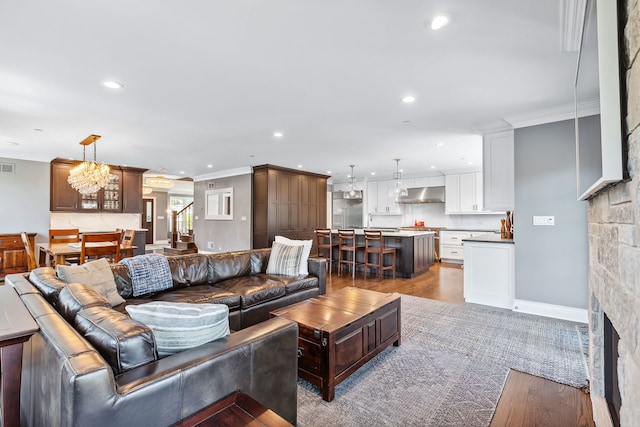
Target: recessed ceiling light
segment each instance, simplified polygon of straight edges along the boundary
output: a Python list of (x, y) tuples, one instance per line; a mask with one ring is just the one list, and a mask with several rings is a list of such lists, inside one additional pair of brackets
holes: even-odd
[(331, 174), (333, 172), (329, 170), (328, 172), (327, 170), (327, 174)]
[(106, 87), (112, 89), (121, 89), (125, 86), (123, 84), (115, 81), (104, 81), (103, 84)]
[(208, 168), (212, 168), (214, 166), (212, 165), (207, 165)]
[(279, 138), (283, 137), (283, 133), (277, 131), (273, 133), (273, 136), (277, 138)]
[(429, 167), (432, 169), (435, 169), (435, 166), (433, 165)]
[(402, 98), (402, 102), (407, 103), (411, 103), (415, 101), (415, 97), (410, 95), (408, 95)]
[(431, 20), (430, 24), (430, 28), (433, 30), (438, 30), (444, 27), (449, 24), (450, 20), (449, 16), (443, 15), (437, 15)]
[(469, 162), (471, 161), (467, 162), (468, 165), (472, 165), (473, 163), (474, 162)]
[(298, 168), (302, 168), (302, 165), (298, 165)]
[(376, 174), (375, 172), (371, 172), (371, 174), (372, 176)]
[(13, 147), (14, 146), (18, 146), (19, 144), (19, 143), (11, 141), (3, 141), (5, 142), (0, 142), (0, 145), (5, 146), (9, 146)]
[(436, 147), (442, 147), (444, 144), (445, 143), (439, 142), (436, 144)]
[(184, 174), (185, 172), (186, 171), (181, 171), (183, 170), (179, 171), (180, 174)]

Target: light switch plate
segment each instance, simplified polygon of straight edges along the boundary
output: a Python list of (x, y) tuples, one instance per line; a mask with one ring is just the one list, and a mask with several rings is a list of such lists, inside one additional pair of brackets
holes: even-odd
[(551, 226), (555, 225), (555, 217), (553, 216), (533, 216), (533, 224), (534, 226), (538, 225), (542, 225)]

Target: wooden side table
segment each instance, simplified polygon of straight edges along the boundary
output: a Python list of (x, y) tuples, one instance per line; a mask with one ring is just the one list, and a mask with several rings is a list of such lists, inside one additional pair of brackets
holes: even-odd
[(2, 426), (20, 426), (20, 396), (22, 361), (23, 345), (39, 328), (14, 289), (8, 285), (0, 286), (0, 359), (1, 381), (0, 385), (2, 398)]
[(267, 427), (292, 427), (294, 426), (274, 412), (244, 393), (237, 391), (218, 401), (178, 423), (175, 427), (223, 427), (246, 426), (258, 427), (262, 426)]

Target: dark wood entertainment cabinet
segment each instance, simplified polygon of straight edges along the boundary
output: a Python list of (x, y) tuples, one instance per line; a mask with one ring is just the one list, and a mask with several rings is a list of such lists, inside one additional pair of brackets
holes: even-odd
[(329, 176), (267, 164), (253, 167), (253, 248), (265, 248), (270, 247), (277, 234), (293, 239), (301, 239), (312, 240), (315, 248), (315, 229), (327, 227), (327, 180)]
[[(28, 271), (27, 256), (23, 242), (22, 242), (20, 233), (11, 233), (7, 234), (0, 234), (0, 279), (3, 279), (6, 274), (20, 273)], [(35, 235), (38, 233), (27, 233), (29, 239), (32, 247), (35, 247), (34, 243)]]

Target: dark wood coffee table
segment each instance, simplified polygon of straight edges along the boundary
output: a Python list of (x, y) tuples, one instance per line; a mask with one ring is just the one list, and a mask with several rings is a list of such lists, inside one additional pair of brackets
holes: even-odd
[(298, 376), (318, 386), (322, 391), (322, 396), (325, 401), (332, 401), (335, 396), (335, 387), (383, 350), (393, 345), (398, 346), (401, 342), (401, 307), (399, 294), (382, 293), (353, 287), (349, 287), (271, 312), (272, 316), (283, 317), (297, 322), (299, 326), (298, 369)]

